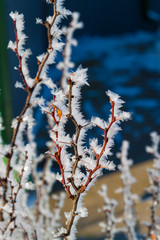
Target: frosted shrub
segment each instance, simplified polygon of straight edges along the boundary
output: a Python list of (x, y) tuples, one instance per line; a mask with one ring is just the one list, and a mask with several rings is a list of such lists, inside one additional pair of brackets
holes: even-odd
[[(53, 8), (53, 15), (46, 18), (44, 23), (40, 18), (36, 19), (36, 23), (41, 25), (47, 29), (48, 46), (46, 52), (37, 57), (38, 69), (35, 77), (31, 78), (27, 62), (27, 60), (31, 54), (31, 49), (25, 49), (26, 36), (24, 33), (24, 15), (17, 12), (11, 12), (10, 15), (13, 21), (15, 34), (15, 42), (10, 41), (8, 47), (14, 51), (18, 59), (18, 67), (14, 68), (19, 71), (23, 82), (16, 82), (16, 87), (20, 87), (26, 91), (27, 95), (25, 104), (19, 116), (12, 121), (13, 135), (10, 145), (4, 145), (0, 137), (0, 154), (1, 158), (0, 179), (0, 239), (51, 239), (56, 238), (75, 239), (76, 225), (79, 219), (87, 216), (88, 212), (83, 203), (83, 199), (87, 191), (92, 187), (94, 183), (102, 174), (102, 169), (113, 170), (115, 166), (113, 162), (108, 161), (108, 156), (112, 154), (112, 149), (114, 136), (120, 129), (119, 125), (121, 121), (130, 119), (130, 114), (121, 110), (124, 103), (117, 94), (107, 90), (106, 94), (110, 101), (111, 107), (111, 114), (106, 121), (95, 116), (89, 121), (85, 120), (80, 109), (81, 88), (85, 85), (89, 85), (87, 79), (87, 70), (80, 67), (76, 70), (71, 72), (70, 69), (74, 67), (70, 57), (71, 51), (71, 47), (77, 44), (73, 37), (74, 30), (82, 27), (82, 23), (78, 21), (79, 13), (72, 13), (63, 7), (63, 0), (46, 0)], [(47, 145), (49, 150), (45, 154), (37, 155), (37, 145), (34, 139), (33, 128), (37, 121), (33, 117), (34, 109), (40, 105), (42, 112), (48, 116), (49, 126), (51, 126), (50, 134), (51, 140)], [(71, 211), (65, 212), (66, 224), (63, 228), (60, 223), (60, 212), (64, 202), (65, 194), (55, 195), (52, 194), (52, 187), (56, 180), (62, 183), (66, 193), (73, 203)], [(61, 82), (61, 88), (57, 87), (51, 78), (49, 78), (47, 72), (49, 65), (55, 63), (55, 58), (58, 51), (63, 52), (63, 61), (57, 63), (57, 67), (62, 71)], [(85, 140), (88, 129), (95, 127), (102, 130), (103, 140), (102, 146), (97, 139), (90, 139), (89, 145)], [(41, 89), (42, 85), (46, 85), (50, 90), (53, 97), (51, 101), (47, 102), (41, 95)], [(27, 202), (29, 193), (34, 190), (36, 194), (36, 199), (35, 203), (31, 208)], [(60, 28), (62, 19), (68, 16), (72, 16), (72, 20), (68, 28)], [(54, 174), (51, 169), (53, 161), (58, 162), (60, 173)], [(72, 122), (74, 126), (75, 131), (72, 135), (69, 128), (67, 128), (67, 124)], [(55, 207), (52, 211), (50, 204), (51, 197), (57, 202)], [(38, 166), (42, 162), (44, 162), (43, 171), (37, 171)], [(66, 37), (66, 44), (61, 39), (64, 34)], [(1, 119), (0, 121), (0, 130), (3, 130)]]

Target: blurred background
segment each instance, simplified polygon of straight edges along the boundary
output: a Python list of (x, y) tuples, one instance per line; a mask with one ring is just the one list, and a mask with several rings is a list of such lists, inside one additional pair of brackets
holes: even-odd
[[(140, 162), (150, 158), (145, 152), (145, 145), (150, 143), (150, 137), (149, 135), (151, 131), (159, 131), (160, 121), (160, 20), (160, 0), (99, 0), (66, 0), (65, 6), (71, 10), (80, 12), (82, 21), (84, 22), (84, 28), (75, 34), (78, 41), (78, 47), (73, 49), (72, 59), (77, 65), (82, 64), (83, 67), (89, 67), (88, 71), (90, 87), (84, 88), (83, 93), (84, 101), (82, 105), (86, 117), (90, 119), (92, 115), (102, 117), (106, 120), (109, 113), (109, 108), (108, 99), (104, 93), (109, 89), (119, 94), (126, 103), (125, 108), (126, 111), (132, 112), (132, 120), (123, 124), (123, 130), (116, 138), (116, 151), (121, 145), (122, 140), (127, 138), (131, 143), (130, 150), (130, 154), (135, 162)], [(0, 87), (2, 90), (0, 96), (0, 110), (4, 118), (7, 131), (5, 137), (5, 141), (9, 141), (11, 136), (10, 123), (11, 119), (19, 114), (23, 106), (25, 98), (24, 92), (20, 89), (15, 89), (14, 85), (16, 81), (20, 80), (19, 73), (13, 70), (14, 66), (18, 64), (15, 54), (6, 49), (9, 39), (14, 40), (13, 22), (9, 17), (9, 13), (16, 10), (25, 15), (25, 33), (29, 37), (25, 46), (31, 48), (33, 53), (28, 62), (32, 77), (34, 78), (37, 68), (36, 56), (44, 52), (47, 45), (46, 33), (44, 28), (40, 25), (35, 25), (35, 18), (39, 18), (45, 19), (51, 12), (51, 10), (44, 0), (13, 0), (0, 0)], [(49, 74), (55, 79), (56, 77), (55, 65), (51, 66)], [(94, 132), (95, 135), (100, 133)]]

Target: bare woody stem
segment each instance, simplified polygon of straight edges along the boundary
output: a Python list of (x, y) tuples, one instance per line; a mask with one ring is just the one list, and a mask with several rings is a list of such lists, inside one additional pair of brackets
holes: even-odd
[[(28, 88), (26, 89), (28, 93), (25, 104), (22, 110), (20, 115), (17, 120), (17, 125), (13, 132), (13, 136), (12, 137), (10, 151), (6, 156), (8, 160), (7, 162), (6, 173), (6, 183), (4, 187), (3, 201), (2, 202), (4, 206), (6, 202), (7, 183), (7, 180), (9, 176), (10, 171), (12, 170), (11, 165), (11, 160), (14, 152), (14, 148), (16, 140), (19, 130), (22, 120), (23, 122), (23, 117), (29, 107), (31, 106), (30, 101), (30, 100), (35, 89), (39, 82), (41, 82), (40, 76), (44, 66), (48, 59), (50, 55), (52, 48), (52, 41), (51, 28), (53, 25), (57, 16), (60, 14), (57, 10), (56, 7), (56, 0), (54, 0), (52, 1), (53, 5), (53, 10), (54, 12), (52, 20), (50, 24), (45, 24), (45, 25), (47, 29), (48, 45), (47, 52), (43, 60), (39, 65), (38, 70), (36, 75), (34, 84), (33, 84), (32, 88)], [(26, 84), (24, 76), (21, 74), (25, 86), (28, 87), (28, 85), (26, 86)], [(16, 38), (17, 46), (18, 44), (18, 39)], [(20, 64), (21, 62), (18, 56), (19, 61)], [(21, 69), (21, 64), (20, 66), (20, 71)]]
[(77, 144), (80, 134), (81, 128), (82, 130), (82, 126), (78, 125), (78, 124), (73, 115), (72, 114), (72, 98), (75, 96), (72, 96), (72, 90), (74, 83), (70, 80), (72, 79), (68, 79), (69, 88), (68, 101), (69, 114), (66, 116), (70, 119), (71, 119), (74, 124), (76, 128), (76, 133), (75, 138), (71, 143), (73, 147), (75, 156), (75, 161), (72, 167), (72, 174), (70, 180), (72, 187), (75, 189), (76, 193), (76, 194), (72, 200), (73, 200), (73, 205), (71, 213), (71, 216), (66, 225), (67, 231), (66, 235), (65, 233), (64, 236), (65, 240), (68, 240), (68, 236), (70, 235), (71, 229), (73, 225), (76, 216), (76, 212), (78, 203), (80, 196), (81, 193), (77, 190), (79, 190), (76, 186), (74, 182), (74, 176), (76, 171), (77, 165), (78, 167), (78, 162), (81, 158), (78, 153), (78, 149)]
[[(68, 102), (69, 114), (66, 116), (70, 119), (71, 119), (74, 124), (76, 128), (76, 133), (75, 140), (72, 141), (71, 144), (73, 147), (75, 155), (75, 162), (73, 165), (72, 171), (72, 175), (68, 180), (71, 184), (73, 188), (74, 188), (77, 193), (78, 189), (74, 183), (74, 179), (73, 177), (75, 173), (78, 163), (79, 159), (80, 161), (80, 156), (78, 155), (78, 151), (77, 144), (80, 133), (82, 126), (79, 126), (72, 114), (72, 90), (73, 84), (71, 80), (72, 79), (68, 79), (69, 87)], [(61, 183), (62, 183), (67, 193), (72, 200), (74, 200), (76, 196), (73, 196), (70, 191), (70, 187), (68, 186), (67, 185), (65, 180), (64, 171), (63, 165), (61, 161), (61, 153), (62, 147), (61, 147), (52, 139), (56, 146), (57, 150), (57, 151), (54, 155), (54, 156), (56, 160), (59, 165), (62, 177)], [(53, 104), (53, 110), (49, 113), (52, 117), (54, 121), (55, 125), (57, 125), (60, 123), (56, 120), (55, 113), (56, 108)], [(56, 138), (58, 139), (58, 133), (59, 132), (55, 131)], [(59, 120), (60, 122), (60, 119)]]
[[(81, 193), (77, 190), (79, 190), (76, 186), (74, 182), (74, 177), (73, 177), (76, 171), (77, 166), (80, 159), (80, 157), (78, 154), (78, 150), (77, 143), (80, 135), (80, 131), (82, 127), (83, 126), (79, 126), (74, 117), (72, 114), (72, 88), (74, 84), (71, 80), (72, 79), (68, 79), (69, 88), (68, 101), (69, 114), (66, 116), (70, 119), (71, 119), (74, 124), (76, 128), (76, 133), (75, 138), (71, 143), (72, 147), (73, 146), (75, 157), (75, 162), (73, 165), (72, 172), (72, 176), (68, 180), (71, 184), (72, 186), (75, 190), (76, 194), (74, 195), (72, 195), (70, 191), (70, 187), (66, 185), (63, 166), (61, 160), (61, 151), (62, 147), (61, 147), (52, 139), (56, 146), (57, 150), (57, 151), (54, 155), (54, 156), (56, 160), (59, 165), (62, 177), (61, 183), (62, 183), (67, 192), (69, 196), (72, 200), (73, 201), (73, 205), (71, 213), (71, 216), (66, 225), (67, 231), (67, 233), (63, 234), (62, 238), (63, 237), (67, 240), (69, 235), (70, 235), (71, 229), (75, 220), (77, 207), (80, 196)], [(52, 117), (56, 126), (57, 125), (60, 123), (56, 120), (55, 113), (55, 109), (56, 109), (54, 105), (51, 106), (53, 106), (53, 110), (49, 113)], [(55, 131), (56, 137), (58, 140), (58, 132)]]
[[(64, 169), (61, 161), (61, 153), (62, 147), (61, 147), (52, 139), (55, 145), (56, 145), (57, 151), (54, 155), (53, 155), (59, 166), (62, 177), (62, 178), (61, 182), (70, 198), (74, 198), (73, 197), (70, 191), (69, 186), (67, 186), (65, 179), (64, 173)], [(53, 104), (53, 111), (52, 109), (51, 113), (47, 113), (50, 114), (53, 119), (55, 125), (57, 125), (60, 123), (56, 120), (55, 113), (56, 108)], [(58, 131), (55, 131), (56, 138), (58, 139)]]
[(80, 135), (80, 130), (81, 132), (82, 127), (80, 124), (79, 126), (73, 115), (72, 114), (72, 97), (75, 97), (73, 96), (72, 95), (72, 89), (74, 84), (69, 77), (68, 81), (69, 87), (68, 102), (69, 114), (66, 116), (71, 119), (74, 124), (76, 128), (76, 132), (75, 139), (76, 140), (72, 141), (72, 145), (74, 149), (75, 155), (75, 163), (73, 165), (72, 173), (72, 177), (73, 177), (76, 171), (76, 170), (78, 163), (78, 162), (81, 158), (78, 153), (77, 143)]
[(65, 239), (66, 240), (68, 240), (68, 238), (67, 238), (70, 234), (72, 226), (73, 226), (74, 220), (77, 215), (76, 213), (78, 202), (80, 197), (80, 193), (78, 193), (74, 199), (73, 201), (73, 205), (71, 213), (71, 216), (67, 223), (67, 233), (64, 235)]

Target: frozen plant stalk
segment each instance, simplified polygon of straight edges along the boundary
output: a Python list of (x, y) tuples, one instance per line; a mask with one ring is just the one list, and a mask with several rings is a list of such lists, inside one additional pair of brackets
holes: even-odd
[(98, 189), (98, 193), (102, 198), (103, 196), (104, 202), (104, 206), (100, 209), (97, 210), (99, 211), (103, 211), (105, 215), (106, 221), (104, 222), (100, 222), (99, 224), (102, 230), (102, 232), (105, 232), (106, 236), (105, 240), (113, 240), (116, 233), (120, 231), (119, 230), (115, 225), (123, 220), (121, 219), (116, 218), (115, 213), (115, 209), (118, 204), (118, 202), (114, 199), (109, 199), (107, 192), (107, 187), (104, 183), (99, 191)]
[(148, 238), (146, 239), (151, 239), (151, 236), (154, 236), (155, 240), (156, 238), (157, 240), (160, 235), (160, 219), (157, 215), (157, 212), (160, 206), (160, 155), (159, 151), (160, 141), (160, 137), (156, 132), (152, 132), (151, 134), (152, 146), (147, 146), (146, 149), (147, 152), (152, 154), (154, 158), (153, 160), (154, 164), (154, 168), (152, 169), (147, 169), (148, 171), (150, 183), (150, 185), (147, 189), (147, 192), (151, 194), (152, 198), (151, 215), (151, 222), (149, 225)]
[(133, 194), (132, 194), (131, 190), (132, 186), (136, 181), (136, 179), (131, 175), (130, 171), (130, 167), (132, 164), (133, 163), (132, 160), (128, 159), (127, 155), (128, 155), (129, 142), (127, 141), (123, 141), (121, 151), (121, 153), (118, 153), (117, 156), (120, 159), (121, 163), (118, 168), (121, 172), (121, 177), (123, 185), (123, 187), (122, 189), (118, 189), (117, 192), (121, 191), (123, 195), (124, 215), (124, 222), (126, 227), (126, 231), (128, 239), (129, 240), (137, 240), (135, 228), (136, 226), (136, 218), (134, 208), (134, 202), (137, 198), (137, 195)]
[(80, 29), (83, 27), (83, 23), (81, 22), (79, 22), (79, 18), (80, 14), (78, 12), (74, 12), (72, 15), (72, 20), (70, 23), (68, 28), (64, 28), (65, 38), (66, 40), (64, 49), (62, 53), (63, 55), (63, 62), (59, 62), (57, 66), (57, 68), (61, 70), (62, 71), (62, 75), (60, 81), (61, 87), (63, 91), (66, 91), (67, 83), (67, 79), (69, 78), (70, 74), (70, 69), (71, 69), (75, 67), (75, 65), (71, 60), (71, 56), (72, 46), (77, 46), (77, 40), (73, 38), (74, 33), (76, 29)]

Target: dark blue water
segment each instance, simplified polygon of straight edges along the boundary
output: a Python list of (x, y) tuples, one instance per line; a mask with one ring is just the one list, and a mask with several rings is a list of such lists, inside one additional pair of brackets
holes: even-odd
[(122, 124), (122, 129), (123, 129), (116, 139), (115, 153), (120, 146), (123, 139), (126, 139), (130, 141), (130, 156), (133, 158), (134, 162), (140, 162), (149, 159), (151, 156), (145, 153), (145, 146), (150, 144), (150, 137), (149, 135), (151, 131), (156, 131), (160, 132), (160, 51), (160, 36), (158, 31), (156, 34), (151, 33), (139, 32), (139, 33), (123, 35), (114, 38), (86, 37), (80, 39), (78, 48), (74, 49), (73, 54), (73, 59), (76, 61), (77, 65), (81, 63), (84, 67), (88, 67), (88, 69), (90, 87), (83, 89), (84, 99), (83, 107), (87, 118), (90, 118), (92, 115), (101, 117), (107, 119), (109, 112), (109, 103), (105, 93), (108, 89), (119, 94), (126, 103), (124, 106), (125, 111), (128, 111), (132, 113), (132, 120)]

